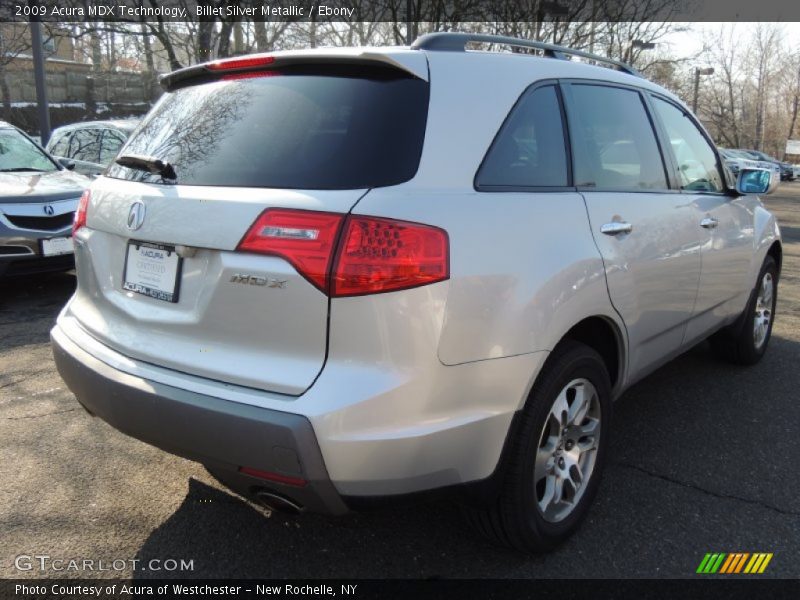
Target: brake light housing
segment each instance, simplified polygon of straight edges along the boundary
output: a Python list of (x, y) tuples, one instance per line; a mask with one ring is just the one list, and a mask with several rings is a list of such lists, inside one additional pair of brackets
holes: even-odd
[(257, 219), (238, 246), (238, 250), (277, 256), (286, 260), (296, 268), (298, 272), (324, 293), (328, 293), (330, 266), (343, 216), (333, 213), (275, 208), (264, 211)]
[(335, 297), (371, 294), (411, 288), (449, 279), (449, 240), (446, 232), (438, 227), (383, 218), (360, 216), (351, 216), (347, 219), (337, 254), (332, 281), (331, 295)]
[(269, 66), (275, 62), (274, 56), (254, 55), (251, 56), (223, 59), (211, 62), (205, 65), (206, 69), (217, 72), (224, 71), (230, 71), (244, 69), (255, 69)]
[(248, 231), (236, 250), (277, 256), (286, 260), (295, 267), (300, 274), (324, 293), (332, 297), (355, 296), (403, 290), (449, 279), (449, 239), (446, 231), (434, 226), (385, 218), (292, 209), (271, 208), (262, 213)]
[(91, 195), (88, 189), (83, 192), (80, 198), (77, 209), (74, 216), (72, 231), (72, 236), (74, 236), (78, 230), (86, 226), (87, 217), (87, 213)]

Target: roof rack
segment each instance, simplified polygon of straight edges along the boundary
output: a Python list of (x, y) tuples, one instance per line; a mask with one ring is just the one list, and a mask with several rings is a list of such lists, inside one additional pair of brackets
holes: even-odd
[(568, 55), (589, 59), (611, 65), (621, 71), (639, 77), (643, 77), (640, 73), (626, 63), (591, 53), (552, 44), (499, 35), (466, 33), (460, 32), (437, 32), (424, 35), (415, 40), (410, 48), (420, 50), (465, 52), (467, 44), (477, 42), (501, 44), (516, 47), (532, 48), (542, 50), (544, 55), (551, 58), (566, 60)]

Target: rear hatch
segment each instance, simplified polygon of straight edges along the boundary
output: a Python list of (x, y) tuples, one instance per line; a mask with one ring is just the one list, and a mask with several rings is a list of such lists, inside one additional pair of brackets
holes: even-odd
[[(76, 232), (79, 288), (66, 314), (93, 336), (126, 356), (202, 377), (292, 395), (302, 394), (317, 377), (326, 357), (329, 298), (317, 279), (283, 257), (238, 248), (248, 232), (267, 213), (290, 209), (346, 214), (370, 188), (398, 184), (415, 176), (424, 138), (428, 98), (428, 82), (393, 63), (378, 60), (328, 61), (321, 63), (282, 60), (266, 61), (256, 71), (232, 60), (232, 68), (200, 69), (183, 77), (157, 104), (120, 153), (120, 161), (134, 166), (115, 164), (92, 185), (86, 227)], [(284, 228), (281, 235), (315, 235), (310, 229)], [(321, 236), (318, 243), (336, 243)]]

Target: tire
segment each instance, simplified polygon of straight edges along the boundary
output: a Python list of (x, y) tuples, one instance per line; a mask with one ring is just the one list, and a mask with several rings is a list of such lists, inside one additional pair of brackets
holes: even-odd
[[(597, 352), (585, 345), (569, 341), (559, 346), (549, 360), (537, 381), (523, 410), (504, 457), (503, 476), (497, 497), (488, 508), (466, 508), (467, 517), (480, 533), (497, 543), (528, 553), (548, 551), (567, 539), (577, 528), (587, 513), (596, 493), (603, 467), (610, 430), (612, 408), (610, 379), (603, 360)], [(582, 417), (576, 412), (575, 427), (568, 427), (563, 437), (559, 435), (565, 421), (577, 407), (579, 396), (587, 399), (587, 408)], [(562, 502), (555, 503), (559, 477), (557, 473), (570, 475), (561, 478)], [(554, 414), (561, 412), (561, 424), (557, 423)], [(577, 488), (573, 482), (581, 480)]]
[(767, 256), (760, 271), (754, 288), (743, 313), (736, 322), (713, 335), (709, 340), (713, 349), (717, 355), (731, 363), (742, 365), (753, 365), (760, 361), (766, 351), (771, 336), (772, 326), (774, 321), (779, 277), (776, 263), (772, 256)]

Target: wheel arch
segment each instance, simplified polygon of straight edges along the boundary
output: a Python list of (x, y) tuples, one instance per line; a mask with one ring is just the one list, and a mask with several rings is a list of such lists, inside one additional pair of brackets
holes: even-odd
[(568, 340), (585, 344), (595, 350), (602, 358), (607, 368), (612, 386), (612, 390), (616, 391), (623, 380), (625, 361), (625, 347), (623, 334), (617, 323), (605, 316), (598, 315), (585, 318), (570, 328), (562, 337), (554, 349)]
[(782, 250), (782, 245), (780, 240), (775, 240), (771, 245), (767, 251), (767, 255), (772, 257), (775, 261), (777, 266), (778, 273), (779, 275), (781, 271), (783, 255)]
[(582, 319), (570, 327), (559, 339), (531, 382), (527, 393), (511, 422), (494, 472), (486, 479), (459, 485), (459, 497), (464, 503), (474, 506), (487, 506), (495, 501), (506, 473), (510, 443), (518, 433), (525, 404), (529, 401), (536, 382), (563, 345), (569, 341), (585, 344), (598, 352), (606, 365), (611, 380), (612, 400), (618, 396), (625, 380), (626, 358), (626, 338), (623, 326), (614, 319), (606, 315), (595, 314)]

